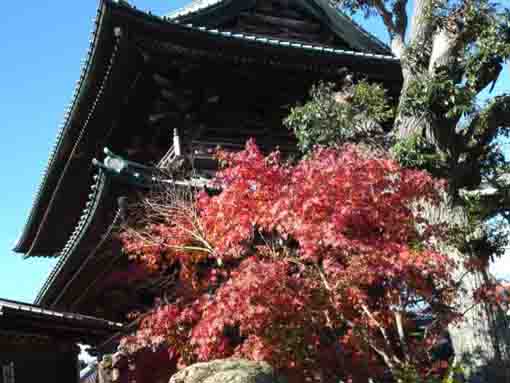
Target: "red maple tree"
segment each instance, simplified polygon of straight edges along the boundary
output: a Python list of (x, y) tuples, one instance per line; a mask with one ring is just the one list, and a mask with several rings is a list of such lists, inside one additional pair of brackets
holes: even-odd
[(149, 349), (168, 350), (169, 359), (181, 366), (193, 363), (232, 356), (267, 361), (291, 381), (337, 381), (341, 379), (363, 382), (372, 377), (390, 375), (394, 378), (411, 369), (423, 377), (437, 372), (433, 355), (436, 344), (446, 327), (459, 316), (452, 304), (457, 285), (452, 278), (450, 259), (433, 248), (443, 229), (429, 224), (420, 215), (425, 205), (437, 203), (442, 186), (425, 172), (402, 168), (391, 159), (375, 155), (353, 146), (331, 149), (318, 149), (296, 164), (283, 162), (277, 151), (265, 157), (253, 141), (249, 141), (240, 153), (219, 152), (218, 159), (226, 165), (213, 182), (223, 190), (213, 197), (203, 192), (188, 200), (175, 196), (165, 205), (158, 204), (157, 219), (122, 234), (125, 252), (155, 270), (178, 270), (178, 276), (172, 291), (172, 300), (160, 304), (144, 317), (137, 333), (122, 340), (123, 349), (132, 354)]

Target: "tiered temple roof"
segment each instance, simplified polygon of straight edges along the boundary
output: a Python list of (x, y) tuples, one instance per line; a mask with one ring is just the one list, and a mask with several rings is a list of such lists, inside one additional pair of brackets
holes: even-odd
[[(106, 172), (92, 165), (92, 158), (101, 158), (103, 148), (107, 147), (127, 158), (151, 166), (172, 154), (173, 130), (178, 128), (185, 153), (195, 167), (200, 167), (210, 148), (217, 145), (240, 147), (247, 138), (254, 137), (266, 150), (278, 146), (284, 150), (294, 150), (294, 139), (281, 125), (291, 106), (305, 99), (310, 86), (320, 80), (340, 83), (346, 71), (367, 79), (384, 83), (390, 95), (395, 94), (401, 87), (400, 64), (386, 46), (363, 30), (325, 0), (198, 0), (185, 8), (163, 17), (140, 11), (123, 1), (101, 0), (99, 6), (89, 49), (73, 99), (67, 111), (25, 227), (14, 250), (27, 256), (60, 257), (59, 261), (38, 295), (36, 303), (48, 307), (89, 313), (119, 319), (133, 300), (133, 296), (120, 293), (109, 278), (113, 271), (127, 267), (125, 257), (121, 257), (119, 243), (112, 234), (120, 222), (119, 199), (133, 194), (133, 188), (108, 176)], [(136, 294), (138, 302), (145, 303), (144, 290), (137, 287), (129, 294)]]

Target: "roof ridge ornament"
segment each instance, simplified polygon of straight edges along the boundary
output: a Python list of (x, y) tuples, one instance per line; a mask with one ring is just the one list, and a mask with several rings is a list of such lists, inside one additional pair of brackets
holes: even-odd
[(113, 32), (114, 30), (114, 34), (116, 38), (121, 38), (123, 34), (123, 31), (121, 27), (117, 26), (118, 27), (114, 27)]
[(93, 165), (98, 167), (108, 174), (115, 177), (121, 181), (137, 187), (148, 188), (154, 187), (156, 183), (176, 186), (207, 190), (212, 192), (216, 192), (220, 190), (218, 186), (211, 183), (209, 179), (200, 178), (192, 178), (181, 180), (175, 179), (169, 174), (156, 167), (151, 167), (132, 161), (127, 160), (111, 151), (107, 148), (104, 148), (105, 158), (102, 162), (94, 158), (92, 161)]
[(127, 160), (120, 156), (114, 153), (106, 147), (102, 150), (106, 156), (102, 162), (95, 158), (91, 161), (93, 165), (102, 169), (107, 174), (118, 177), (123, 181), (137, 186), (146, 187), (151, 187), (158, 179), (156, 176), (158, 172), (157, 168), (148, 166), (132, 161)]

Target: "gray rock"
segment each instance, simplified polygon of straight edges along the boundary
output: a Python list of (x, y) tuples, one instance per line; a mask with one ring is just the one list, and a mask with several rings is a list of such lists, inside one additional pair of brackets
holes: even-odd
[(264, 362), (257, 362), (239, 359), (226, 359), (224, 360), (217, 360), (205, 363), (198, 363), (185, 368), (177, 373), (170, 379), (170, 383), (283, 383), (284, 381), (276, 376), (271, 366)]

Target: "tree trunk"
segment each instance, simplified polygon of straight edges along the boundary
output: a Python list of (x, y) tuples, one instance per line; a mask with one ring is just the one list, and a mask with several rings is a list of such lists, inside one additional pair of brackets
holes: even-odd
[[(464, 263), (471, 254), (464, 254), (456, 248), (444, 245), (441, 250), (450, 256), (452, 260), (456, 262), (455, 278), (461, 281), (462, 287), (457, 304), (461, 311), (466, 313), (462, 320), (458, 323), (449, 327), (449, 332), (455, 354), (455, 361), (460, 364), (469, 383), (486, 383), (493, 382), (510, 383), (510, 324), (507, 317), (500, 310), (485, 304), (475, 304), (473, 295), (476, 290), (491, 278), (488, 271), (468, 272)], [(426, 117), (403, 116), (397, 119), (395, 130), (396, 139), (404, 139), (413, 135), (418, 134), (424, 137), (437, 146), (441, 146), (438, 140), (442, 139), (433, 132), (435, 121), (428, 121)], [(466, 213), (463, 207), (455, 204), (451, 195), (445, 193), (444, 200), (440, 206), (428, 209), (427, 217), (430, 223), (444, 223), (457, 225), (461, 227), (468, 227)], [(402, 98), (406, 96), (403, 92)]]
[[(426, 80), (430, 76), (434, 76), (438, 66), (454, 63), (462, 56), (462, 48), (455, 36), (443, 30), (437, 30), (430, 13), (433, 8), (448, 4), (448, 0), (415, 0), (412, 22), (407, 44), (403, 43), (403, 36), (392, 40), (393, 53), (401, 59), (404, 82), (400, 96), (397, 114), (392, 135), (397, 140), (403, 140), (418, 136), (426, 140), (450, 158), (451, 189), (455, 188), (456, 163), (458, 158), (459, 139), (455, 129), (460, 117), (455, 120), (447, 120), (439, 116), (433, 116), (434, 109), (420, 116), (403, 113), (403, 107), (408, 99), (409, 85), (414, 81)], [(510, 329), (508, 320), (503, 313), (488, 305), (481, 304), (475, 305), (473, 295), (476, 290), (491, 278), (487, 270), (475, 272), (468, 272), (464, 263), (469, 257), (477, 254), (464, 254), (458, 249), (444, 245), (441, 250), (450, 256), (456, 263), (455, 278), (462, 281), (462, 290), (456, 303), (465, 314), (462, 321), (449, 327), (449, 331), (457, 363), (461, 364), (469, 383), (510, 382)], [(455, 203), (454, 190), (449, 190), (441, 206), (428, 209), (429, 220), (433, 223), (457, 224), (463, 227), (468, 227), (465, 208)], [(412, 47), (421, 53), (417, 56), (406, 48)]]
[[(493, 279), (487, 269), (479, 271), (467, 271), (465, 263), (469, 256), (479, 256), (479, 254), (463, 254), (456, 248), (450, 247), (443, 250), (456, 262), (455, 273), (454, 277), (462, 283), (457, 304), (461, 312), (465, 313), (460, 323), (449, 326), (449, 332), (455, 354), (455, 362), (460, 364), (464, 371), (468, 382), (473, 383), (504, 382), (510, 382), (510, 330), (508, 318), (500, 308), (484, 303), (477, 303), (474, 298), (474, 291)], [(453, 222), (467, 225), (466, 215), (463, 207), (452, 205), (451, 198), (447, 206), (452, 206), (445, 213), (445, 222)]]
[[(463, 367), (468, 382), (472, 383), (505, 382), (510, 382), (510, 338), (509, 323), (503, 312), (485, 304), (474, 305), (472, 294), (476, 289), (484, 283), (489, 276), (487, 272), (479, 272), (475, 273), (468, 273), (463, 279), (463, 287), (466, 291), (461, 295), (459, 304), (464, 310), (468, 310), (460, 324), (450, 326), (449, 330), (450, 336), (455, 353), (455, 361)], [(456, 270), (458, 275), (465, 272), (465, 268), (461, 265)], [(463, 259), (463, 255), (453, 251), (452, 254), (456, 253), (455, 258)]]
[[(455, 355), (455, 363), (461, 365), (468, 383), (510, 382), (510, 329), (508, 320), (502, 310), (487, 304), (475, 302), (474, 293), (479, 287), (490, 281), (491, 277), (488, 270), (470, 271), (466, 268), (465, 262), (472, 256), (479, 256), (479, 254), (464, 254), (455, 247), (445, 245), (440, 249), (445, 253), (456, 263), (453, 277), (461, 283), (461, 287), (456, 304), (460, 312), (465, 314), (460, 322), (449, 326), (449, 333)], [(445, 194), (443, 203), (431, 212), (429, 218), (433, 223), (447, 223), (467, 227), (468, 223), (465, 211), (462, 206), (456, 206), (449, 195)]]

